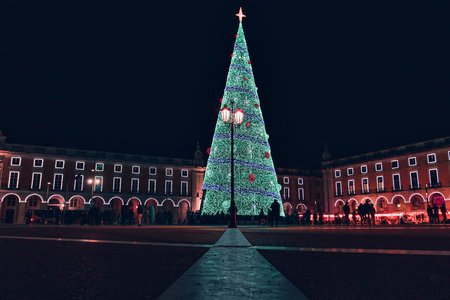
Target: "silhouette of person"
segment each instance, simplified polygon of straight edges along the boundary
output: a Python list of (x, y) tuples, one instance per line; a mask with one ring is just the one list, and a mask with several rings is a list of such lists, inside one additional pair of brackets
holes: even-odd
[(372, 220), (374, 226), (375, 224), (376, 226), (375, 222), (375, 209), (373, 204), (370, 204), (369, 211), (370, 218), (369, 220), (369, 224), (370, 226)]
[(429, 204), (427, 207), (427, 214), (429, 218), (429, 222), (430, 224), (433, 223), (434, 219), (434, 216), (432, 207)]
[(439, 223), (439, 209), (436, 205), (436, 203), (433, 207), (433, 213), (434, 219), (434, 223), (437, 224)]
[(445, 201), (440, 208), (441, 212), (443, 216), (443, 221), (441, 221), (445, 224), (447, 220), (447, 216), (446, 215), (447, 211), (445, 205)]
[(139, 205), (137, 209), (138, 221), (138, 226), (140, 227), (142, 222), (143, 210), (143, 209), (142, 205)]
[(344, 223), (348, 225), (350, 224), (350, 220), (349, 216), (350, 212), (350, 205), (349, 207), (348, 202), (346, 202), (343, 207), (343, 211), (345, 215), (345, 219)]
[(275, 199), (273, 203), (271, 204), (272, 218), (271, 223), (271, 227), (273, 227), (273, 223), (275, 222), (275, 226), (276, 228), (278, 226), (278, 222), (280, 214), (280, 206), (279, 202)]
[(264, 212), (262, 208), (259, 215), (259, 224), (257, 225), (262, 225), (260, 224), (264, 225), (264, 222), (263, 224), (265, 217)]

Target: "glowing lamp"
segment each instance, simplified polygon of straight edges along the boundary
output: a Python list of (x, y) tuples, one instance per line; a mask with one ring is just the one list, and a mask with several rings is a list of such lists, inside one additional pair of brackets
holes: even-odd
[(230, 108), (229, 110), (226, 106), (222, 109), (221, 113), (222, 119), (224, 123), (227, 123), (229, 121), (230, 117)]
[(236, 124), (241, 125), (243, 121), (244, 116), (244, 112), (242, 110), (238, 109), (239, 110), (236, 110), (234, 114), (236, 122)]

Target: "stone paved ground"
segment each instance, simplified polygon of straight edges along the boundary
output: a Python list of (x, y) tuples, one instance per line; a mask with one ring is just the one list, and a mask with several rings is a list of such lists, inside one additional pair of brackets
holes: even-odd
[[(126, 298), (155, 299), (170, 287), (206, 253), (212, 248), (226, 230), (225, 226), (194, 227), (180, 226), (125, 227), (117, 226), (0, 226), (0, 299), (122, 299)], [(255, 226), (239, 227), (253, 247), (244, 246), (253, 253), (261, 253), (276, 272), (280, 272), (309, 299), (447, 299), (447, 285), (450, 280), (448, 269), (450, 262), (450, 228), (443, 226), (421, 226), (360, 228), (354, 227), (283, 227), (274, 229)], [(223, 254), (212, 251), (215, 257), (231, 263)], [(432, 253), (437, 255), (411, 255), (413, 249), (420, 249), (419, 253)], [(234, 248), (222, 245), (231, 256), (235, 255)], [(382, 254), (365, 253), (366, 249), (378, 249)], [(392, 254), (396, 249), (405, 250), (406, 254)], [(338, 253), (349, 248), (358, 253)], [(281, 247), (296, 247), (296, 251)], [(249, 256), (247, 261), (257, 261)], [(257, 299), (266, 299), (260, 295)]]
[(421, 227), (351, 228), (341, 227), (335, 228), (315, 227), (303, 227), (299, 228), (287, 227), (274, 229), (251, 227), (242, 227), (241, 230), (253, 245), (289, 246), (294, 247), (329, 247), (328, 250), (340, 250), (337, 248), (372, 249), (419, 249), (432, 251), (437, 250), (447, 250), (447, 255), (406, 255), (384, 254), (350, 253), (332, 253), (309, 251), (293, 251), (257, 250), (310, 299), (448, 299), (448, 282), (450, 282), (450, 273), (448, 269), (450, 263), (449, 248), (450, 227)]

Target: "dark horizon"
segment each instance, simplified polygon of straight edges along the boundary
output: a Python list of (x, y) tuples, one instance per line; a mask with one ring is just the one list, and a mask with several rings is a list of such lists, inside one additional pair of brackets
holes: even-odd
[[(237, 13), (242, 1), (184, 3), (134, 3), (125, 5), (121, 2), (110, 1), (107, 5), (72, 1), (23, 2), (3, 1), (0, 10), (1, 39), (0, 99), (3, 104), (0, 128), (9, 143), (37, 145), (182, 158), (192, 158), (198, 140), (206, 161), (206, 150), (211, 143), (238, 25)], [(245, 17), (243, 24), (275, 166), (288, 168), (313, 169), (320, 167), (321, 156), (326, 142), (333, 159), (449, 136), (450, 130), (447, 114), (450, 85), (449, 19), (450, 3), (394, 3), (342, 4), (304, 3), (292, 5), (288, 2), (246, 1), (243, 6)]]

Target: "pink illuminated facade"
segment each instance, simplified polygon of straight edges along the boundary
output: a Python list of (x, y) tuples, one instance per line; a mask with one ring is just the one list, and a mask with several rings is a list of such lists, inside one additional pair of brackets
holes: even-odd
[(450, 202), (450, 137), (374, 152), (341, 159), (324, 161), (322, 172), (324, 182), (325, 212), (333, 215), (337, 213), (342, 214), (342, 206), (348, 201), (352, 212), (359, 204), (367, 202), (374, 204), (378, 216), (395, 219), (400, 216), (404, 216), (413, 222), (421, 222), (423, 216), (428, 220), (426, 214), (427, 202), (432, 206), (436, 205), (440, 207), (444, 203)]

